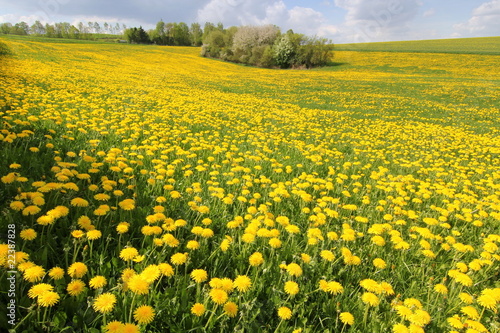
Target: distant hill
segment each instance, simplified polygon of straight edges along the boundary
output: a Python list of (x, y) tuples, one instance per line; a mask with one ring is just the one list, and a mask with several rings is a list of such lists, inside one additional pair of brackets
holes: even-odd
[(437, 53), (452, 53), (475, 54), (500, 54), (500, 37), (483, 37), (479, 38), (465, 38), (449, 39), (427, 40), (388, 42), (362, 43), (342, 44), (335, 44), (335, 50), (342, 51), (372, 51), (395, 52), (414, 52)]

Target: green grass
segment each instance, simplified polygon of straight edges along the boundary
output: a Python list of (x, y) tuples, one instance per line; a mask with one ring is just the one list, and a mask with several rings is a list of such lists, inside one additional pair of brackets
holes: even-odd
[(335, 50), (342, 51), (371, 51), (394, 52), (413, 52), (436, 53), (451, 53), (474, 54), (500, 54), (500, 37), (483, 37), (479, 38), (470, 38), (448, 39), (406, 41), (390, 42), (362, 43), (340, 44), (335, 44)]

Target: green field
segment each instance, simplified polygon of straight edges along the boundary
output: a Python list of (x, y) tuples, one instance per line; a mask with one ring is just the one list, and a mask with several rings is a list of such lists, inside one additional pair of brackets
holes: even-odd
[[(0, 303), (15, 303), (15, 323), (0, 321), (0, 330), (20, 332), (274, 332), (278, 333), (499, 332), (500, 288), (500, 108), (500, 58), (486, 42), (479, 53), (470, 53), (469, 39), (375, 44), (335, 51), (333, 66), (308, 70), (283, 70), (249, 67), (200, 57), (199, 48), (91, 42), (0, 36), (9, 53), (0, 57), (0, 152), (0, 234)], [(2, 306), (0, 318), (12, 311)], [(10, 279), (16, 277), (12, 294)]]
[(388, 42), (365, 43), (339, 44), (335, 44), (335, 50), (342, 51), (370, 51), (393, 52), (408, 52), (431, 53), (447, 53), (470, 54), (500, 54), (500, 37), (483, 37), (481, 38), (466, 38), (410, 41)]

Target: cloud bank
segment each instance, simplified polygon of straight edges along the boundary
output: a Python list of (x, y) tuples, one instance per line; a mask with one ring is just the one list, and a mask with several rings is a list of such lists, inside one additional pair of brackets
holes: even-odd
[(475, 8), (472, 12), (471, 18), (467, 21), (454, 25), (455, 32), (455, 36), (460, 37), (468, 37), (480, 35), (487, 36), (496, 36), (500, 35), (500, 0), (495, 0), (486, 2)]

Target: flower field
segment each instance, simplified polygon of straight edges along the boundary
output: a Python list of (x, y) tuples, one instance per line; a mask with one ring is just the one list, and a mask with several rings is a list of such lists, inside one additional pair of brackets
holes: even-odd
[[(335, 51), (336, 66), (312, 70), (275, 70), (246, 67), (200, 57), (198, 48), (80, 43), (39, 42), (13, 37), (4, 40), (13, 55), (0, 59), (1, 156), (0, 173), (0, 280), (2, 304), (15, 303), (15, 323), (8, 323), (9, 308), (2, 307), (0, 328), (24, 332), (457, 332), (500, 332), (500, 110), (500, 68), (498, 55)], [(7, 292), (15, 275), (13, 296)]]

